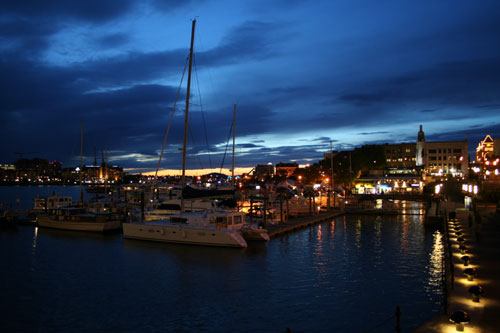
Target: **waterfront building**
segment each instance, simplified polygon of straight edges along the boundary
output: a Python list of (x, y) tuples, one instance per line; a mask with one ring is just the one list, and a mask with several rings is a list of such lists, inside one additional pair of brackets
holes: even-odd
[(279, 162), (281, 163), (276, 164), (276, 174), (281, 175), (283, 175), (287, 177), (291, 176), (299, 166), (297, 163), (285, 163)]
[(416, 155), (417, 145), (414, 143), (401, 143), (399, 144), (386, 144), (383, 146), (386, 158), (386, 163), (388, 168), (414, 168), (416, 165)]
[(485, 139), (481, 141), (478, 145), (476, 149), (476, 163), (483, 164), (486, 160), (495, 158), (500, 156), (500, 139), (493, 139), (490, 135), (486, 135)]
[(406, 194), (421, 194), (423, 190), (424, 185), (420, 168), (393, 168), (385, 170), (370, 170), (354, 180), (354, 193), (361, 194), (387, 194), (391, 193)]
[(422, 125), (420, 125), (420, 130), (418, 134), (417, 141), (416, 158), (420, 161), (420, 156), (423, 156), (424, 173), (428, 176), (437, 176), (450, 175), (454, 177), (464, 177), (468, 176), (469, 161), (468, 154), (468, 141), (449, 141), (433, 142), (425, 141), (424, 133), (422, 129)]
[(11, 171), (16, 169), (15, 166), (16, 165), (8, 164), (0, 164), (0, 170), (4, 170), (6, 171), (11, 170)]
[(426, 174), (433, 176), (451, 175), (455, 177), (464, 177), (468, 175), (468, 166), (469, 162), (468, 155), (468, 141), (453, 141), (451, 142), (425, 142), (425, 170)]
[(490, 135), (486, 135), (485, 139), (481, 141), (478, 145), (476, 149), (476, 159), (474, 167), (471, 169), (475, 172), (480, 174), (483, 180), (493, 180), (498, 181), (500, 177), (499, 172), (500, 150), (500, 139), (493, 139)]
[(84, 166), (83, 170), (85, 179), (93, 183), (96, 183), (113, 180), (115, 181), (119, 181), (123, 179), (123, 168), (115, 165), (109, 165), (105, 163), (100, 164), (102, 165), (90, 165)]
[(268, 176), (274, 176), (275, 170), (273, 165), (272, 164), (268, 164), (266, 165), (257, 165), (255, 168), (254, 173), (254, 177), (258, 179), (263, 179), (267, 177)]

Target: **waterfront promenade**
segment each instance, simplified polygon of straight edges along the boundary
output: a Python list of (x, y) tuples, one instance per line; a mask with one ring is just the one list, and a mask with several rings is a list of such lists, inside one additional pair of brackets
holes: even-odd
[[(470, 265), (465, 267), (461, 259), (464, 254), (459, 253), (459, 245), (452, 223), (448, 222), (451, 247), (451, 255), (453, 271), (448, 273), (448, 291), (447, 306), (441, 313), (415, 331), (419, 333), (428, 332), (456, 332), (455, 325), (450, 322), (449, 318), (452, 313), (459, 310), (467, 312), (470, 317), (470, 322), (465, 325), (464, 332), (476, 332), (491, 333), (500, 331), (500, 242), (500, 222), (498, 213), (480, 211), (481, 220), (473, 219), (471, 226), (469, 222), (469, 216), (471, 212), (452, 202), (448, 202), (444, 207), (448, 212), (456, 211), (458, 223), (467, 250), (467, 254), (471, 259)], [(484, 289), (484, 293), (479, 302), (473, 302), (472, 297), (467, 290), (474, 285), (481, 285)], [(464, 272), (465, 268), (475, 268), (477, 273), (473, 281), (468, 281)]]

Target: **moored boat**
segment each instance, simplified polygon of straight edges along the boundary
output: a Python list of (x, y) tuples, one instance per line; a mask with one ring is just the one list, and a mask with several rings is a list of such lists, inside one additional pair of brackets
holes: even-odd
[(60, 196), (55, 194), (47, 197), (37, 197), (33, 199), (34, 205), (32, 211), (33, 213), (37, 213), (45, 211), (49, 209), (55, 209), (70, 206), (72, 205), (72, 196)]
[(36, 219), (38, 226), (65, 230), (102, 232), (120, 230), (123, 217), (119, 214), (104, 212), (92, 213), (87, 209), (80, 207), (65, 207), (63, 208), (50, 210), (47, 214), (39, 214)]
[(269, 241), (270, 237), (267, 230), (260, 227), (256, 224), (245, 224), (241, 227), (240, 232), (246, 241)]
[(195, 212), (173, 215), (169, 218), (155, 221), (123, 223), (123, 233), (125, 238), (174, 243), (178, 243), (217, 246), (238, 247), (247, 247), (247, 243), (239, 231), (243, 225), (244, 217), (244, 213), (240, 212), (216, 211), (210, 212)]

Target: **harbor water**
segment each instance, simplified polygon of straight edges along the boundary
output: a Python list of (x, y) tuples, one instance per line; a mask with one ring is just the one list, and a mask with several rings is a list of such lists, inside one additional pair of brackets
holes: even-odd
[[(269, 243), (250, 243), (247, 249), (236, 249), (182, 245), (125, 240), (120, 233), (107, 235), (62, 231), (25, 226), (0, 231), (1, 303), (2, 320), (0, 328), (4, 332), (18, 330), (46, 332), (79, 331), (176, 331), (285, 332), (287, 328), (294, 332), (392, 332), (396, 326), (395, 308), (400, 305), (402, 332), (410, 332), (439, 312), (443, 296), (441, 284), (443, 241), (440, 231), (424, 228), (422, 215), (377, 216), (348, 215), (272, 239)], [(0, 200), (5, 203), (10, 198), (32, 195), (33, 188), (0, 187)], [(415, 204), (406, 203), (413, 210), (418, 209)], [(73, 188), (77, 198), (79, 189)]]

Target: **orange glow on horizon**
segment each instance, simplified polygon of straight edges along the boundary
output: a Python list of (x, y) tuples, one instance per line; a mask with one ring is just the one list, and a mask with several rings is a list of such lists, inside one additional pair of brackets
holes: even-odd
[[(211, 168), (213, 169), (206, 168), (208, 169), (192, 169), (186, 170), (186, 176), (198, 176), (205, 175), (211, 173), (219, 173), (219, 172), (228, 176), (232, 173), (230, 169), (226, 168), (221, 169), (217, 168)], [(158, 171), (158, 176), (182, 176), (182, 170), (178, 169), (166, 169)], [(235, 167), (235, 175), (239, 175), (250, 172), (254, 168), (250, 167)], [(141, 173), (146, 176), (154, 176), (156, 171), (143, 171), (143, 172), (136, 170), (131, 170), (124, 170), (130, 173), (134, 173), (138, 174)]]

